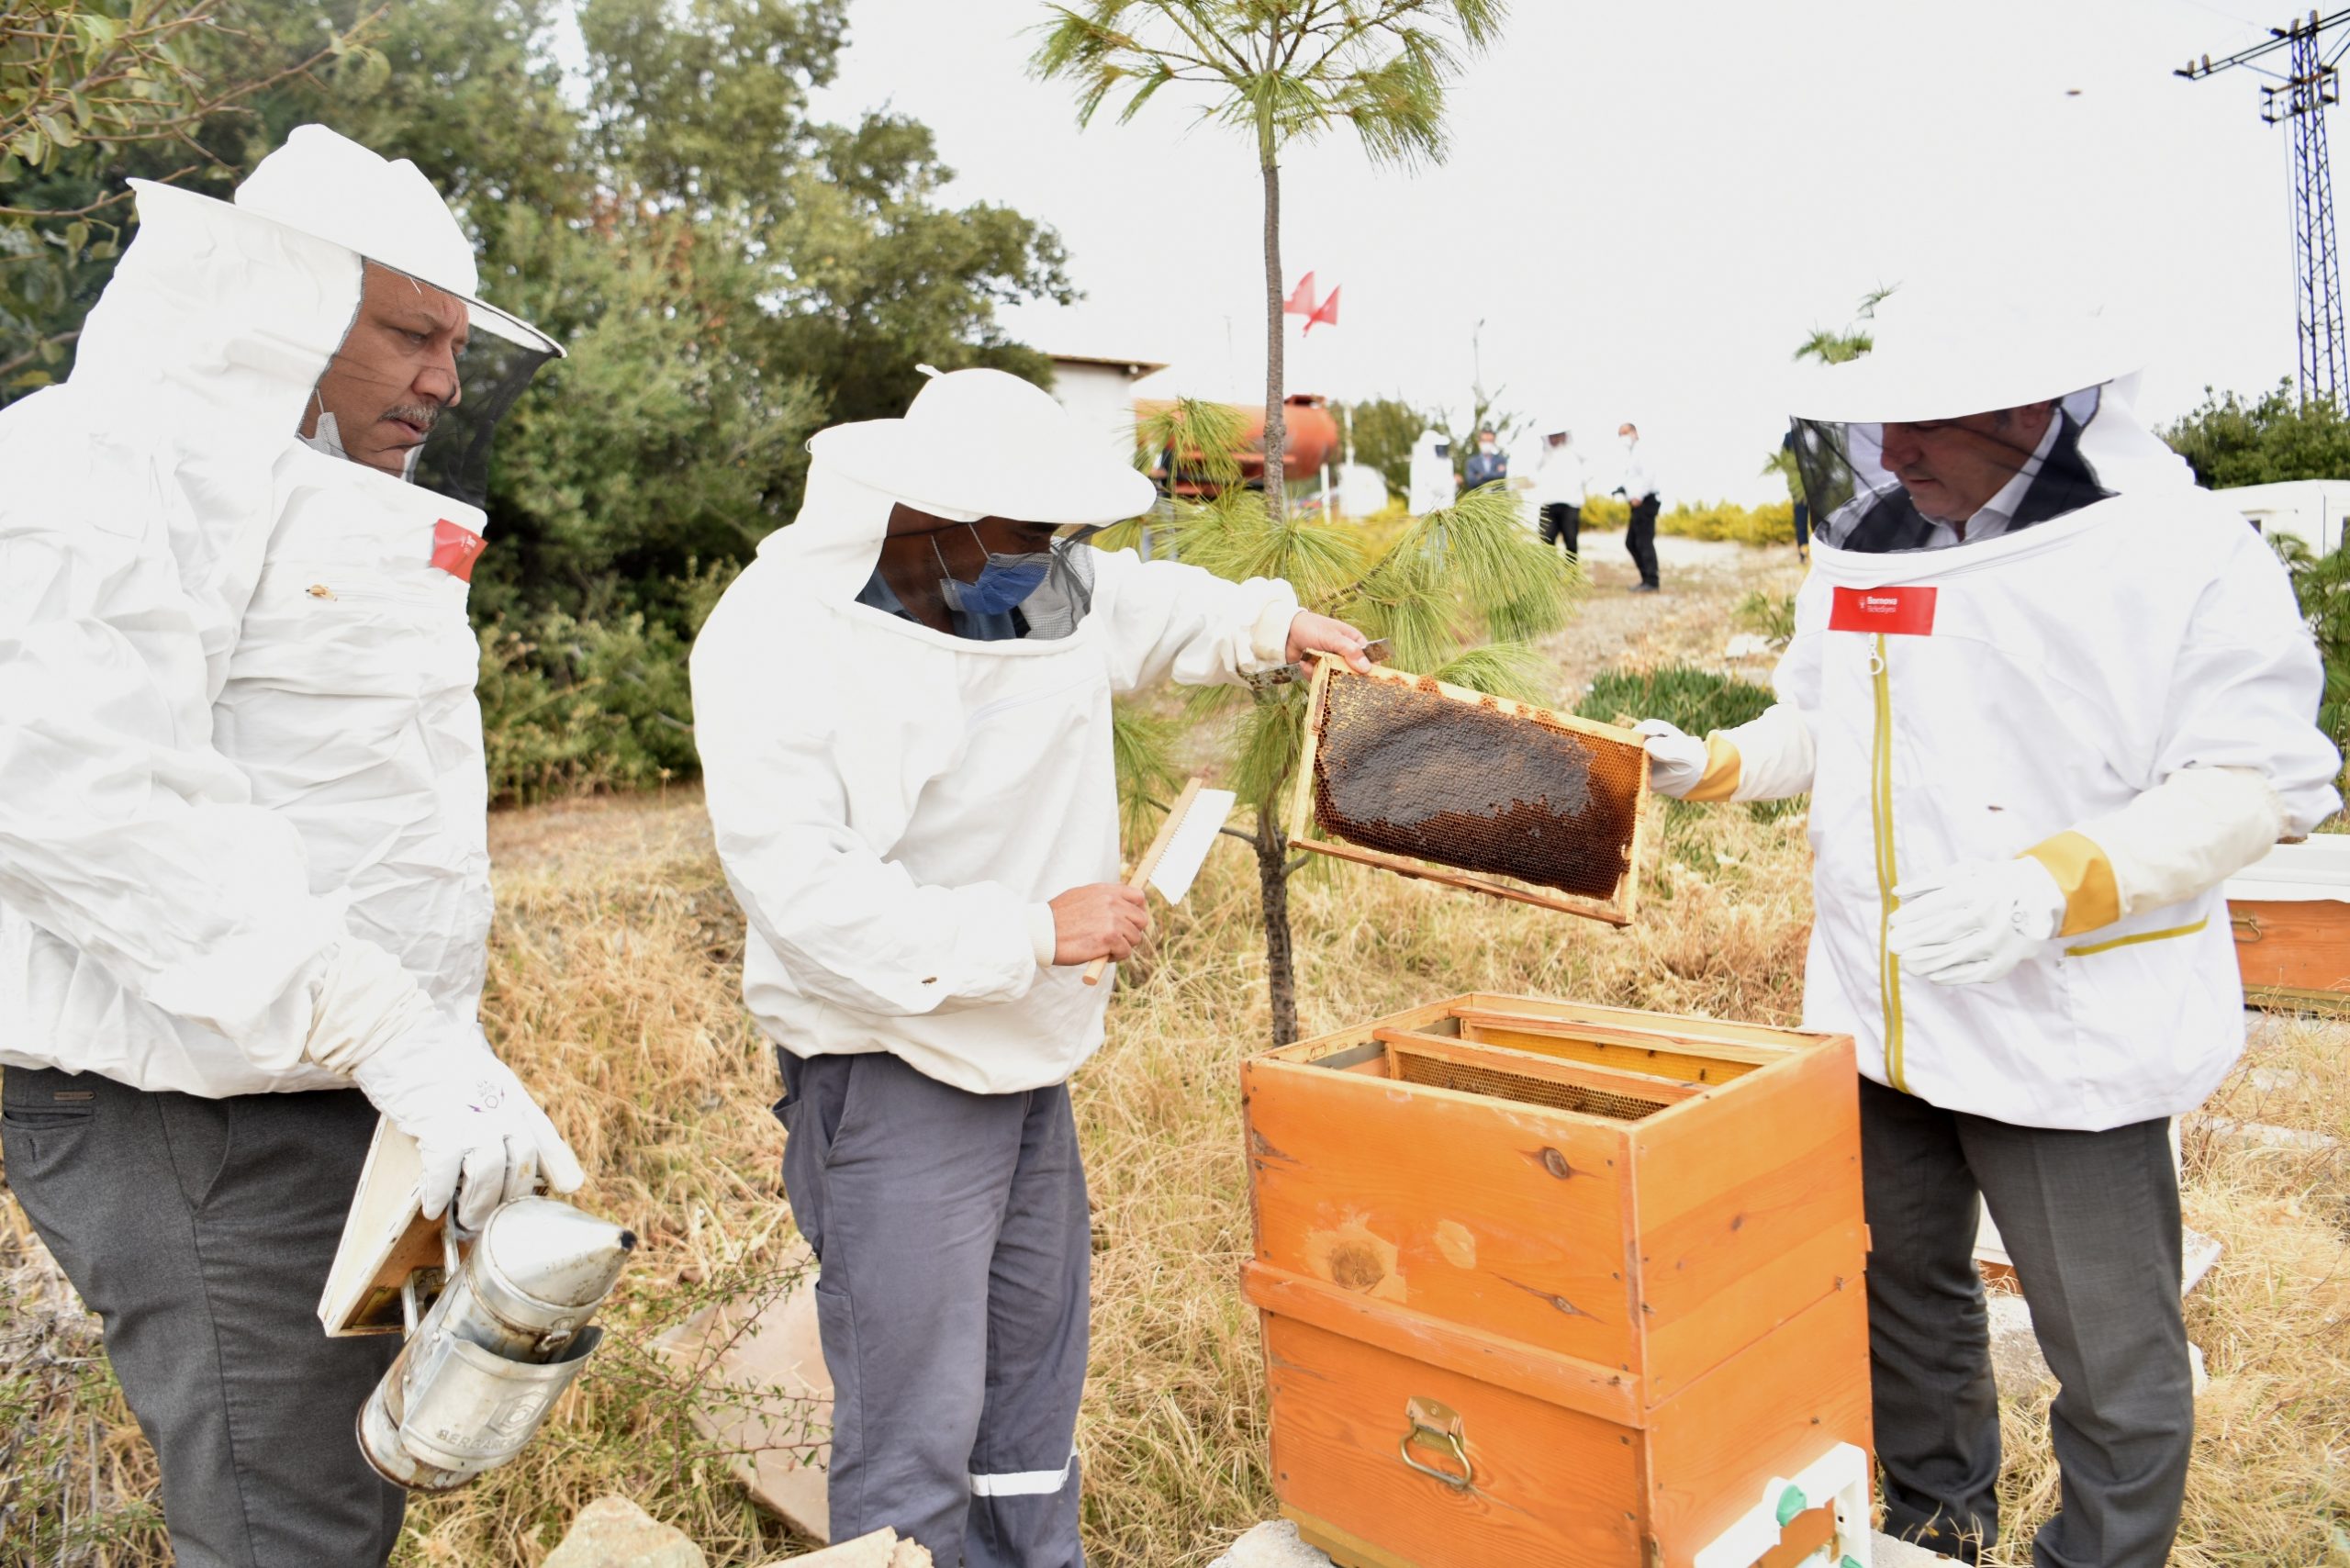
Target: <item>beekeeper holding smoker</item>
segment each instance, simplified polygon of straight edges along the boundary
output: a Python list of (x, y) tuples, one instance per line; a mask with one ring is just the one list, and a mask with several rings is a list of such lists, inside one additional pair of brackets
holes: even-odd
[(794, 524), (771, 535), (710, 618), (691, 657), (698, 739), (720, 856), (749, 921), (744, 997), (779, 1054), (785, 1182), (796, 1221), (821, 1261), (816, 1310), (836, 1397), (828, 1488), (835, 1540), (889, 1526), (921, 1541), (943, 1568), (1074, 1568), (1082, 1562), (1073, 1429), (1086, 1368), (1091, 1226), (1067, 1080), (1101, 1043), (1107, 987), (1084, 983), (1083, 965), (1125, 958), (1148, 924), (1141, 893), (1120, 884), (1111, 698), (1165, 679), (1209, 685), (1318, 651), (1367, 668), (1360, 633), (1300, 608), (1285, 582), (1223, 580), (1195, 567), (1097, 550), (1083, 536), (1151, 507), (1150, 482), (1111, 458), (1043, 390), (1003, 372), (973, 368), (928, 379), (903, 418), (836, 426), (815, 435), (805, 502)]
[(2314, 725), (2321, 664), (2269, 546), (2140, 423), (2131, 406), (2139, 363), (2124, 336), (2094, 313), (1960, 289), (1899, 291), (1879, 309), (1872, 354), (1817, 372), (1797, 402), (1794, 441), (1819, 532), (1770, 711), (1753, 722), (1700, 739), (1650, 722), (1652, 781), (1685, 800), (1757, 801), (1809, 791), (1817, 913), (1807, 959), (1804, 1025), (1854, 1035), (1859, 1049), (1875, 1437), (1890, 1531), (1972, 1561), (1997, 1536), (1999, 1430), (1981, 1282), (1973, 1261), (1978, 1193), (2000, 1230), (2059, 1390), (2050, 1416), (2062, 1505), (2033, 1543), (2040, 1568), (2154, 1568), (2166, 1562), (2180, 1514), (2195, 1415), (2180, 1299), (2180, 1206), (2165, 1124), (2212, 1092), (2244, 1047), (2242, 1000), (2222, 879), (2336, 811), (2339, 756)]
[(420, 1145), (424, 1207), (481, 1224), (503, 1198), (580, 1183), (577, 1162), (476, 1025), (490, 913), (476, 644), (464, 613), (491, 424), (555, 344), (480, 300), (471, 245), (420, 172), (308, 126), (261, 163), (230, 203), (141, 184), (137, 235), (84, 328), (70, 380), (0, 411), (0, 1036), (7, 1183), (103, 1327), (109, 1359), (161, 1464), (164, 1513), (180, 1568), (311, 1568), (382, 1563), (397, 1542), (405, 1494), (368, 1469), (352, 1431), (361, 1406), (400, 1347), (397, 1338), (327, 1338), (314, 1314), (380, 1110)]

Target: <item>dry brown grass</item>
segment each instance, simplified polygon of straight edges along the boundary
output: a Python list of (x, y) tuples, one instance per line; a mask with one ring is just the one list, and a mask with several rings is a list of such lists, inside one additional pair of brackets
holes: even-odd
[[(616, 1340), (525, 1459), (454, 1499), (416, 1506), (399, 1563), (534, 1568), (580, 1504), (620, 1490), (694, 1534), (720, 1568), (766, 1562), (789, 1541), (682, 1433), (680, 1381), (639, 1353), (645, 1341), (716, 1292), (772, 1282), (789, 1220), (780, 1196), (773, 1065), (738, 1003), (741, 920), (718, 873), (697, 795), (549, 807), (493, 819), (500, 908), (487, 1007), (498, 1040), (597, 1173), (582, 1201), (645, 1237), (610, 1319)], [(1092, 1362), (1081, 1426), (1088, 1550), (1104, 1568), (1196, 1566), (1270, 1510), (1256, 1325), (1236, 1285), (1249, 1240), (1236, 1065), (1266, 1037), (1263, 958), (1247, 852), (1226, 844), (1113, 1001), (1106, 1047), (1076, 1081), (1096, 1213)], [(1736, 808), (1673, 812), (1650, 876), (1643, 920), (1625, 933), (1337, 865), (1305, 873), (1294, 894), (1304, 1026), (1318, 1031), (1474, 988), (1546, 993), (1782, 1023), (1797, 1017), (1808, 862), (1799, 816), (1764, 822)], [(2212, 1364), (2177, 1563), (2302, 1568), (2350, 1560), (2350, 1185), (2341, 1156), (2252, 1154), (2189, 1136), (2188, 1219), (2229, 1249), (2190, 1306), (2189, 1330)], [(2237, 1076), (2215, 1110), (2350, 1137), (2350, 1027), (2266, 1029), (2246, 1064), (2299, 1078)], [(135, 1505), (153, 1472), (118, 1400), (100, 1380), (43, 1406), (45, 1423), (100, 1439), (100, 1506), (113, 1540), (66, 1561), (140, 1568), (165, 1561)], [(1993, 1561), (2018, 1565), (2054, 1497), (2042, 1397), (2009, 1402), (2009, 1536)], [(1696, 597), (1591, 615), (1654, 615), (1648, 635), (1665, 653), (1702, 649), (1721, 621)], [(1587, 675), (1581, 644), (1561, 647), (1563, 689)], [(0, 1427), (20, 1371), (0, 1362)], [(0, 1253), (23, 1222), (7, 1204)]]

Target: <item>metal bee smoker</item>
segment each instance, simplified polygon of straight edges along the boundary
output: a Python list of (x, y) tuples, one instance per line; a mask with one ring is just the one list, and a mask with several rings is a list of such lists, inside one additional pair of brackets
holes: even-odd
[(419, 1320), (419, 1302), (436, 1271), (419, 1269), (401, 1288), (407, 1344), (359, 1414), (357, 1437), (365, 1459), (385, 1478), (415, 1492), (451, 1492), (515, 1456), (534, 1434), (602, 1336), (588, 1321), (610, 1292), (637, 1239), (632, 1232), (552, 1198), (528, 1195), (497, 1208), (461, 1260), (455, 1238), (444, 1230), (445, 1269), (439, 1293)]

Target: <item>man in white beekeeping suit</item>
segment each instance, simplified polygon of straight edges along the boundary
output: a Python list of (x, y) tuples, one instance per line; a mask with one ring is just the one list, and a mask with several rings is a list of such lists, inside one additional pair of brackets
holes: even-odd
[(1818, 534), (1771, 708), (1760, 720), (1703, 740), (1646, 723), (1657, 787), (1683, 799), (1751, 801), (1810, 792), (1816, 911), (1807, 968), (1805, 1025), (1858, 1040), (1875, 1437), (1890, 1531), (1973, 1561), (1997, 1538), (1999, 1423), (1975, 1244), (1979, 1194), (2004, 1239), (2059, 1391), (2050, 1415), (2062, 1504), (2032, 1545), (2039, 1568), (2159, 1568), (2178, 1528), (2193, 1428), (2191, 1371), (2182, 1320), (2179, 1196), (2165, 1126), (2218, 1085), (2244, 1047), (2242, 997), (2222, 879), (2335, 812), (2339, 756), (2315, 726), (2321, 664), (2285, 575), (2266, 543), (2141, 425), (2131, 408), (2139, 358), (2097, 313), (1961, 289), (1905, 289), (1879, 310), (1873, 354), (1818, 371), (1799, 396), (1794, 442)]
[(1368, 668), (1360, 632), (1301, 609), (1286, 582), (1222, 580), (1196, 567), (1098, 550), (1081, 537), (1151, 507), (1150, 482), (1097, 448), (1046, 392), (1004, 372), (975, 368), (930, 379), (903, 418), (836, 426), (815, 435), (805, 505), (726, 592), (691, 655), (698, 739), (720, 855), (751, 926), (744, 964), (746, 1004), (778, 1048), (787, 1140), (783, 1176), (796, 1222), (818, 1256), (817, 1316), (836, 1397), (827, 1489), (834, 1540), (890, 1527), (919, 1540), (943, 1568), (1080, 1568), (1074, 1434), (1087, 1361), (1090, 1216), (1067, 1080), (1101, 1043), (1107, 991), (1080, 978), (1092, 959), (1124, 959), (1148, 924), (1141, 894), (1120, 884), (1112, 695), (1166, 681), (1214, 684), (1317, 650)]
[(397, 1540), (404, 1495), (369, 1471), (352, 1437), (356, 1413), (398, 1348), (397, 1338), (327, 1338), (314, 1314), (379, 1111), (420, 1143), (427, 1213), (450, 1205), (471, 1226), (543, 1175), (560, 1191), (581, 1179), (569, 1148), (486, 1042), (476, 1022), (489, 919), (484, 759), (465, 600), (484, 515), (456, 493), (479, 479), (490, 421), (554, 344), (479, 301), (471, 246), (424, 176), (317, 127), (299, 128), (227, 202), (142, 183), (138, 233), (84, 326), (71, 378), (0, 415), (0, 1053), (7, 1184), (104, 1327), (109, 1360), (160, 1460), (165, 1516), (180, 1568), (311, 1568), (382, 1563)]

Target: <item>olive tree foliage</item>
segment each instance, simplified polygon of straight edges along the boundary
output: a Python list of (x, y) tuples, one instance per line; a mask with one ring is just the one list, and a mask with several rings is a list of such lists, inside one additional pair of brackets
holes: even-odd
[[(1227, 578), (1279, 577), (1293, 586), (1303, 607), (1342, 619), (1392, 643), (1393, 665), (1480, 690), (1532, 700), (1543, 696), (1550, 670), (1530, 641), (1566, 623), (1583, 584), (1579, 569), (1539, 543), (1525, 525), (1517, 499), (1497, 487), (1472, 491), (1452, 506), (1380, 534), (1304, 511), (1284, 516), (1238, 483), (1238, 412), (1222, 405), (1181, 400), (1140, 421), (1139, 452), (1197, 451), (1211, 498), (1178, 502), (1156, 526), (1181, 561)], [(1267, 946), (1272, 1038), (1282, 1045), (1297, 1037), (1296, 998), (1287, 886), (1304, 863), (1292, 854), (1281, 820), (1302, 755), (1308, 693), (1300, 683), (1248, 693), (1231, 688), (1202, 689), (1172, 713), (1121, 707), (1116, 734), (1121, 779), (1131, 808), (1167, 799), (1182, 776), (1177, 758), (1215, 753), (1214, 771), (1252, 817), (1225, 830), (1249, 844), (1258, 869)], [(1132, 521), (1101, 538), (1105, 547), (1120, 547), (1144, 524)]]
[(109, 174), (118, 170), (171, 183), (218, 173), (218, 159), (198, 140), (200, 131), (235, 117), (247, 101), (291, 78), (364, 74), (379, 69), (382, 59), (361, 40), (383, 12), (369, 12), (315, 32), (298, 49), (262, 69), (220, 69), (218, 42), (237, 23), (228, 0), (9, 0), (0, 10), (0, 401), (51, 383), (69, 362), (81, 318), (110, 271), (130, 218), (129, 190)]
[(1090, 0), (1083, 4), (1052, 4), (1032, 66), (1038, 75), (1076, 84), (1080, 125), (1121, 94), (1120, 121), (1128, 120), (1168, 86), (1192, 93), (1203, 118), (1242, 131), (1254, 141), (1263, 190), (1262, 243), (1267, 330), (1265, 483), (1275, 513), (1286, 512), (1282, 283), (1279, 165), (1287, 144), (1350, 127), (1373, 162), (1408, 166), (1442, 160), (1447, 147), (1444, 114), (1447, 88), (1467, 59), (1498, 39), (1506, 0)]
[[(23, 5), (154, 6), (203, 17), (168, 40), (187, 74), (171, 135), (135, 145), (75, 149), (42, 196), (53, 207), (119, 195), (125, 175), (173, 175), (219, 196), (298, 123), (319, 121), (388, 156), (410, 158), (432, 179), (477, 244), (485, 297), (547, 330), (569, 353), (543, 369), (501, 428), (492, 471), (488, 547), (476, 571), (471, 602), (485, 639), (485, 715), (493, 733), (494, 790), (509, 800), (587, 785), (651, 783), (695, 766), (681, 656), (718, 587), (799, 505), (808, 435), (827, 422), (899, 414), (921, 381), (915, 364), (993, 364), (1041, 378), (1049, 364), (1007, 338), (997, 314), (1007, 301), (1071, 297), (1060, 241), (1048, 228), (995, 203), (946, 206), (940, 193), (953, 176), (921, 122), (893, 111), (839, 125), (812, 118), (810, 95), (832, 80), (856, 17), (849, 0), (399, 0), (377, 16), (354, 0), (9, 0), (9, 27)], [(95, 230), (90, 252), (21, 323), (0, 293), (0, 362), (50, 342), (47, 375), (70, 368), (71, 334), (112, 269)], [(568, 81), (551, 43), (559, 27), (576, 26), (585, 65)], [(232, 106), (215, 102), (229, 82), (251, 84)]]

